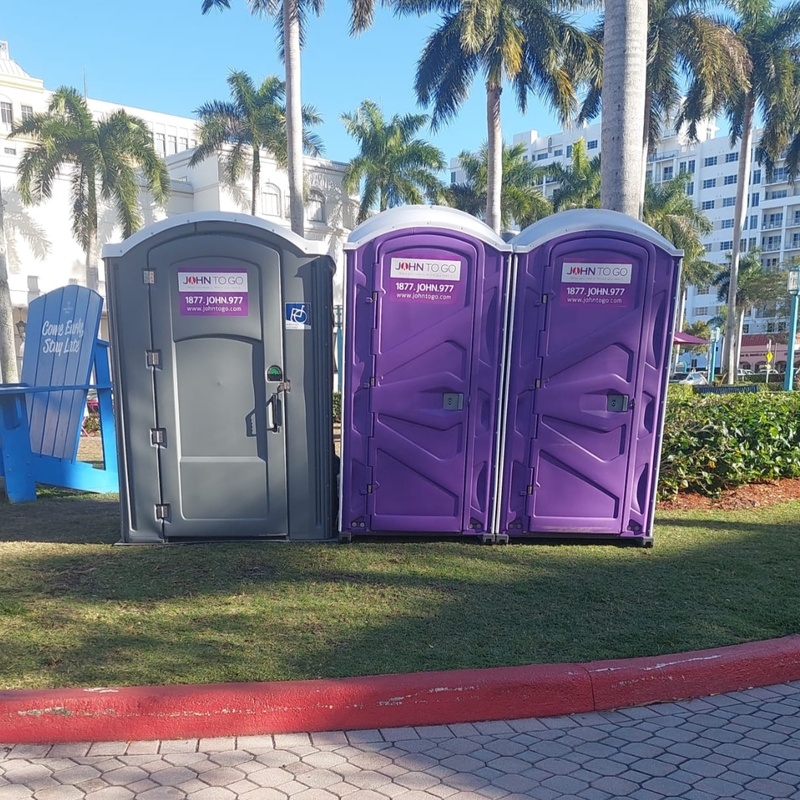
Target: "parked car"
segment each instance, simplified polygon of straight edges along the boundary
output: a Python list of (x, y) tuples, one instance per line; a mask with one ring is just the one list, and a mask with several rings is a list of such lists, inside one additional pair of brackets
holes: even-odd
[(679, 384), (692, 385), (708, 385), (708, 381), (704, 373), (695, 371), (686, 375), (682, 380), (678, 381)]

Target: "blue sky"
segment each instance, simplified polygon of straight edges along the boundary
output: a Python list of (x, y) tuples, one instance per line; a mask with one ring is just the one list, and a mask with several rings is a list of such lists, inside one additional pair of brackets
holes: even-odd
[[(251, 17), (245, 0), (231, 0), (231, 10), (200, 15), (201, 0), (74, 0), (68, 4), (60, 0), (5, 0), (6, 7), (0, 19), (0, 39), (8, 40), (11, 57), (32, 76), (43, 79), (49, 90), (65, 84), (82, 89), (85, 71), (89, 97), (189, 117), (202, 102), (229, 97), (225, 80), (231, 69), (243, 69), (258, 81), (270, 74), (282, 75), (272, 20)], [(348, 36), (349, 10), (347, 0), (327, 0), (323, 15), (310, 21), (303, 57), (303, 99), (321, 112), (325, 123), (319, 129), (329, 158), (347, 162), (355, 153), (355, 144), (342, 129), (340, 113), (355, 110), (362, 100), (368, 98), (380, 103), (386, 116), (420, 111), (413, 92), (415, 65), (425, 40), (437, 23), (437, 17), (397, 20), (387, 11), (379, 8), (373, 28), (355, 39)], [(457, 119), (435, 134), (423, 134), (443, 151), (447, 160), (465, 149), (476, 150), (486, 139), (485, 98), (482, 81), (478, 80)], [(510, 143), (513, 134), (536, 128), (542, 135), (558, 129), (558, 123), (548, 109), (532, 96), (525, 116), (517, 111), (511, 91), (505, 91), (502, 110), (504, 139)]]

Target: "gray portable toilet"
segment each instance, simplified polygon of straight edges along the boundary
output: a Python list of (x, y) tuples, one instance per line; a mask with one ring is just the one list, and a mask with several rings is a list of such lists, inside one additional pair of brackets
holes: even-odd
[(332, 431), (332, 277), (335, 264), (318, 243), (304, 241), (287, 229), (250, 216), (215, 212), (182, 215), (151, 225), (120, 244), (104, 246), (119, 452), (123, 542), (146, 543), (277, 537), (316, 540), (332, 537), (334, 531), (335, 485)]
[(493, 537), (496, 470), (509, 246), (484, 223), (458, 210), (433, 206), (407, 206), (387, 210), (365, 221), (352, 232), (346, 245), (345, 334), (341, 480), (341, 531), (343, 540), (361, 534), (444, 534)]
[(652, 541), (653, 517), (674, 319), (682, 253), (650, 227), (621, 213), (598, 209), (564, 211), (534, 223), (511, 240), (515, 261), (506, 386), (507, 415), (504, 423), (499, 532), (514, 536), (569, 536), (614, 537), (648, 546)]

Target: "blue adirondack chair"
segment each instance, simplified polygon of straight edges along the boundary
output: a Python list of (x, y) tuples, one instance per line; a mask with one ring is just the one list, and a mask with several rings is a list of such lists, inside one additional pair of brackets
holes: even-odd
[[(108, 343), (97, 338), (103, 302), (99, 294), (85, 287), (67, 286), (38, 297), (29, 304), (21, 384), (0, 384), (0, 476), (4, 477), (7, 497), (12, 503), (35, 500), (37, 483), (101, 493), (118, 492), (118, 473), (111, 390)], [(79, 443), (89, 390), (97, 390), (104, 466), (101, 470), (77, 459)]]

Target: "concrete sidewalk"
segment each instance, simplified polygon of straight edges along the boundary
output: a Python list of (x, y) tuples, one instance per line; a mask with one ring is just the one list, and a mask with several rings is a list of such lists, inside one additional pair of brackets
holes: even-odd
[(664, 799), (699, 800), (773, 800), (800, 797), (800, 681), (699, 699), (612, 711), (522, 720), (338, 732), (177, 740), (0, 746), (0, 800), (182, 800), (339, 800), (487, 800), (568, 800)]

